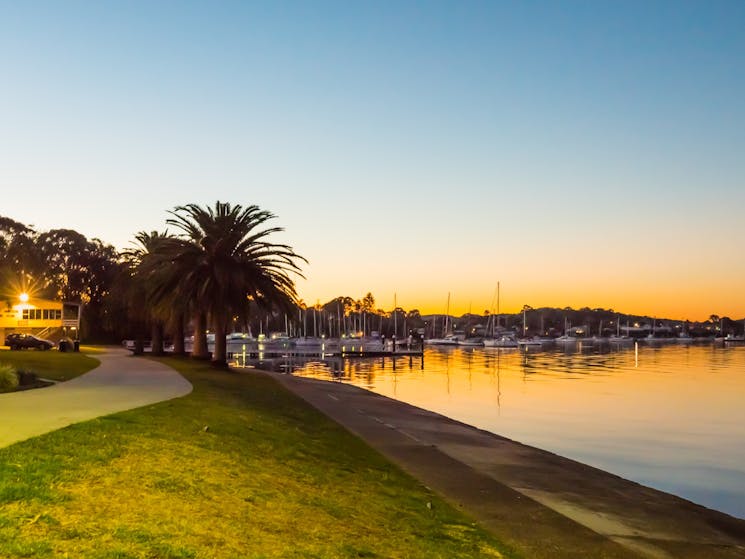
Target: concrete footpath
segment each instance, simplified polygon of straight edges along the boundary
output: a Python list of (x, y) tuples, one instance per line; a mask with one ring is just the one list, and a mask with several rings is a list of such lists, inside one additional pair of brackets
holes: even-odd
[(649, 488), (597, 469), (469, 426), (436, 414), (346, 384), (295, 377), (287, 374), (266, 373), (368, 443), (429, 487), (476, 519), (499, 538), (528, 558), (596, 558), (645, 557), (664, 559), (713, 558), (745, 558), (745, 521), (705, 508), (669, 494)]
[(98, 367), (74, 379), (48, 387), (5, 394), (0, 394), (0, 447), (46, 433), (78, 422), (167, 400), (185, 395), (192, 391), (192, 385), (175, 370), (151, 360), (134, 358), (128, 350), (112, 347), (94, 357), (102, 362)]

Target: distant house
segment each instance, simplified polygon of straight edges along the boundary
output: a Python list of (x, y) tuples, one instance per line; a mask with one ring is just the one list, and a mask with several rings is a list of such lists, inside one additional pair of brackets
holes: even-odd
[(0, 312), (0, 345), (4, 342), (6, 335), (14, 332), (31, 334), (56, 341), (63, 337), (69, 337), (77, 339), (80, 327), (81, 303), (54, 301), (34, 298), (23, 294), (15, 302), (7, 301)]

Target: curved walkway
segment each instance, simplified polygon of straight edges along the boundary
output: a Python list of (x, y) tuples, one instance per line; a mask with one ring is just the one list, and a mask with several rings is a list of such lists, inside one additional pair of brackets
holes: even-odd
[(106, 352), (95, 356), (101, 362), (99, 366), (79, 377), (50, 387), (0, 395), (0, 447), (46, 433), (78, 422), (167, 400), (186, 395), (192, 391), (192, 385), (173, 369), (159, 363), (145, 359), (134, 359), (126, 349), (109, 348)]

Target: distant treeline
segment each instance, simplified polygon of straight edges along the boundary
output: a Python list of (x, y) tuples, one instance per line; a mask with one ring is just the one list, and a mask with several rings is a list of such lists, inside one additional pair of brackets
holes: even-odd
[[(398, 307), (392, 311), (376, 308), (374, 295), (369, 293), (359, 300), (346, 296), (334, 298), (326, 303), (313, 306), (304, 311), (302, 316), (312, 316), (316, 313), (317, 322), (342, 321), (344, 331), (380, 331), (382, 335), (407, 334), (411, 331), (423, 333), (427, 337), (435, 337), (444, 334), (445, 330), (459, 332), (467, 336), (487, 334), (499, 328), (531, 335), (558, 335), (564, 333), (566, 327), (583, 327), (588, 335), (608, 335), (617, 332), (619, 323), (622, 330), (651, 330), (653, 326), (658, 333), (678, 333), (683, 330), (694, 336), (708, 336), (723, 333), (743, 333), (743, 320), (711, 315), (706, 321), (686, 321), (623, 313), (611, 309), (583, 307), (579, 309), (550, 307), (534, 308), (525, 305), (524, 311), (514, 313), (490, 314), (487, 310), (482, 314), (467, 313), (460, 316), (449, 316), (446, 325), (445, 314), (434, 314), (422, 315), (418, 309), (408, 310)], [(281, 329), (282, 325), (274, 321), (269, 324)], [(322, 333), (327, 333), (330, 328), (326, 327)]]

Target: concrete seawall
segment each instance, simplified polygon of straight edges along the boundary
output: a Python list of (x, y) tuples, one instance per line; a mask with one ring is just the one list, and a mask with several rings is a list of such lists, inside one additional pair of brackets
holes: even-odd
[(720, 558), (745, 558), (745, 521), (566, 458), (489, 433), (425, 410), (346, 384), (296, 377), (285, 374), (269, 373), (281, 384), (361, 438), (431, 488), (475, 518), (503, 541), (528, 557), (543, 558), (583, 557)]

